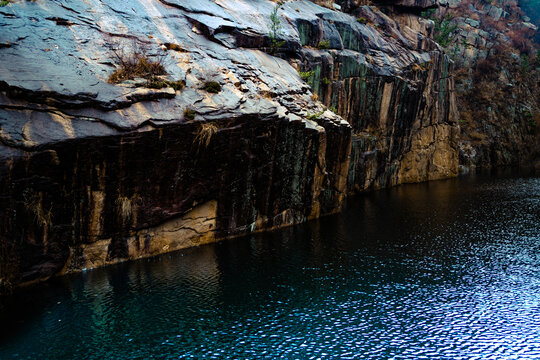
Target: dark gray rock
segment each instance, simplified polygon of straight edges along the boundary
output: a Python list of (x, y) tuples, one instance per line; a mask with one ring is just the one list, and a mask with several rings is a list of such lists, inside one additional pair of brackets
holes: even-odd
[[(2, 8), (3, 45), (0, 49), (0, 160), (0, 250), (18, 265), (0, 269), (2, 283), (18, 284), (45, 279), (56, 274), (133, 259), (251, 232), (277, 228), (339, 211), (348, 192), (457, 175), (456, 125), (450, 61), (426, 35), (430, 25), (410, 14), (395, 20), (374, 7), (344, 8), (349, 14), (305, 0), (286, 2), (278, 12), (281, 23), (276, 54), (269, 54), (272, 42), (269, 36), (270, 14), (277, 4), (266, 0), (129, 1), (97, 0), (78, 2), (63, 0), (51, 2), (16, 2)], [(162, 63), (167, 73), (161, 80), (186, 82), (183, 90), (145, 88), (143, 78), (112, 85), (106, 81), (118, 65), (118, 56), (142, 52), (150, 60)], [(222, 91), (213, 95), (202, 88), (207, 81), (219, 82)], [(323, 40), (329, 40), (329, 49), (317, 49)], [(298, 70), (311, 74), (306, 84)], [(358, 22), (359, 10), (370, 22)], [(432, 6), (415, 2), (414, 7)], [(184, 115), (189, 108), (194, 116)]]

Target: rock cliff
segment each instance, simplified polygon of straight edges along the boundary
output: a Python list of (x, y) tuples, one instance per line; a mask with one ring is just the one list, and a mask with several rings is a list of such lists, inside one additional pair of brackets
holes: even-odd
[[(252, 232), (285, 226), (339, 211), (347, 194), (394, 185), (456, 176), (458, 167), (458, 125), (451, 60), (430, 37), (433, 23), (417, 15), (420, 10), (436, 6), (430, 1), (387, 1), (384, 9), (351, 1), (332, 2), (290, 1), (279, 4), (264, 0), (161, 0), (19, 1), (0, 7), (3, 30), (0, 51), (0, 287), (44, 280), (54, 275), (152, 255)], [(152, 78), (118, 76), (111, 82), (111, 74), (124, 68), (135, 55), (138, 64), (157, 69)]]
[(503, 166), (540, 166), (540, 57), (539, 46), (532, 41), (539, 30), (523, 12), (516, 1), (508, 0), (499, 0), (488, 2), (477, 0), (448, 0), (439, 8), (423, 14), (436, 22), (435, 39), (445, 47), (448, 54), (455, 61), (456, 96), (459, 109), (460, 139), (460, 162), (465, 171), (479, 167), (484, 168)]

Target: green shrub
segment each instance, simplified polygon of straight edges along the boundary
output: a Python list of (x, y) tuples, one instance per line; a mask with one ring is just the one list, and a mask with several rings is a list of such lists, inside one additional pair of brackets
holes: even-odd
[(271, 47), (270, 52), (273, 54), (281, 47), (285, 44), (285, 40), (284, 42), (277, 39), (281, 36), (282, 30), (281, 21), (278, 15), (278, 12), (283, 3), (282, 1), (279, 1), (274, 8), (270, 15), (270, 22), (269, 35), (271, 43)]
[(331, 82), (328, 78), (324, 77), (321, 81), (323, 84), (327, 86), (330, 85)]
[(2, 0), (4, 1), (0, 1), (0, 7), (3, 7), (9, 4), (10, 2), (10, 0)]
[(158, 89), (164, 88), (168, 86), (166, 82), (166, 81), (161, 80), (158, 78), (154, 78), (156, 79), (149, 79), (146, 85), (147, 88)]
[(146, 87), (155, 89), (159, 89), (167, 87), (171, 87), (172, 88), (176, 91), (180, 91), (181, 90), (185, 87), (185, 83), (183, 80), (173, 81), (166, 80), (162, 80), (158, 78), (153, 78), (155, 79), (150, 79), (147, 84)]
[(357, 19), (357, 23), (358, 22), (362, 24), (366, 24), (368, 23), (368, 19), (367, 19), (364, 17), (358, 17)]
[(204, 90), (210, 93), (212, 93), (216, 94), (220, 92), (221, 92), (222, 89), (220, 84), (218, 82), (214, 81), (208, 81), (210, 82), (205, 82), (205, 83), (202, 88)]
[(449, 46), (452, 42), (454, 38), (453, 33), (458, 28), (458, 24), (452, 24), (453, 17), (451, 15), (447, 15), (442, 19), (438, 19), (435, 23), (434, 31), (435, 33), (434, 40), (438, 43), (445, 48)]
[(185, 81), (181, 80), (176, 80), (178, 81), (167, 81), (168, 86), (172, 87), (175, 91), (179, 91), (183, 89), (185, 86)]
[(318, 45), (318, 49), (329, 49), (330, 47), (330, 41), (328, 40), (324, 40), (320, 41)]
[(312, 78), (314, 74), (314, 71), (308, 71), (302, 72), (304, 71), (299, 71), (299, 74), (302, 79), (303, 80), (307, 82), (311, 81)]
[[(435, 15), (436, 12), (435, 9), (429, 9), (429, 10), (422, 12), (421, 15), (422, 16), (429, 19), (434, 21), (434, 35), (433, 39), (443, 47), (446, 48), (453, 42), (454, 38), (454, 31), (458, 29), (458, 25), (453, 23), (454, 15), (448, 14), (441, 18), (437, 18)], [(467, 47), (468, 45), (463, 44)]]
[(184, 118), (188, 120), (193, 120), (195, 117), (196, 112), (192, 109), (190, 108), (188, 108), (184, 110)]
[(308, 112), (307, 118), (310, 120), (315, 120), (319, 119), (322, 114), (327, 110), (323, 109), (322, 111), (313, 114), (309, 114)]

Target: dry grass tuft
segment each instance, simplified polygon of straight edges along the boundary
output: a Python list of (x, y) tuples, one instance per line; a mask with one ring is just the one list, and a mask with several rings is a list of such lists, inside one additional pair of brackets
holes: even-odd
[(164, 45), (167, 50), (170, 50), (180, 52), (186, 52), (186, 50), (179, 45), (175, 43), (165, 43)]
[(47, 211), (44, 210), (42, 204), (42, 194), (30, 193), (32, 194), (27, 194), (24, 198), (24, 205), (27, 211), (33, 214), (36, 224), (41, 226), (44, 228), (50, 225), (51, 223), (52, 208)]
[(121, 218), (125, 220), (130, 218), (133, 214), (133, 208), (132, 201), (127, 197), (123, 196), (119, 196), (116, 201), (118, 212)]
[(137, 78), (153, 79), (160, 75), (166, 74), (165, 68), (160, 61), (152, 61), (143, 53), (136, 52), (130, 55), (115, 53), (120, 67), (110, 75), (108, 79), (108, 83), (118, 83), (122, 81)]
[(200, 127), (197, 135), (194, 140), (194, 142), (198, 144), (199, 148), (200, 147), (204, 145), (204, 147), (208, 147), (209, 144), (213, 135), (217, 133), (218, 129), (218, 127), (213, 123), (203, 123)]

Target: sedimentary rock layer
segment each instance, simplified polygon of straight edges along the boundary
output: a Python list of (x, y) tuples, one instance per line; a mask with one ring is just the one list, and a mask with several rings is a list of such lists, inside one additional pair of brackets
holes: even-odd
[[(286, 1), (277, 13), (280, 25), (273, 39), (269, 33), (274, 2), (261, 0), (251, 1), (129, 1), (95, 0), (86, 2), (54, 1), (17, 2), (1, 8), (5, 44), (0, 50), (0, 250), (0, 277), (4, 286), (46, 279), (52, 275), (143, 257), (252, 232), (290, 225), (339, 211), (348, 193), (400, 184), (448, 177), (457, 175), (456, 123), (450, 60), (428, 36), (430, 24), (410, 13), (396, 22), (375, 7), (349, 6), (349, 14), (308, 1)], [(136, 52), (163, 66), (167, 73), (158, 80), (185, 82), (183, 90), (150, 88), (147, 80), (137, 78), (112, 85), (106, 81), (124, 55)], [(208, 81), (218, 82), (222, 90), (215, 93), (204, 90)]]

